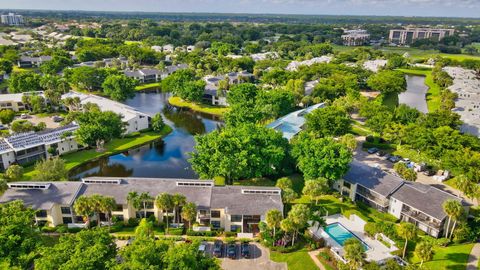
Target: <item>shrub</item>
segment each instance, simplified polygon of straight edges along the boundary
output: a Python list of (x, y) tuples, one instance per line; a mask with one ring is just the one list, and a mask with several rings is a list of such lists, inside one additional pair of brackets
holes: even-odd
[(68, 228), (68, 232), (71, 233), (77, 233), (81, 231), (82, 229), (83, 228), (79, 228), (73, 227), (75, 228)]
[(237, 232), (225, 232), (225, 236), (228, 237), (236, 237), (237, 236)]
[(64, 224), (59, 224), (61, 225), (56, 226), (56, 232), (61, 233), (67, 233), (68, 231), (68, 226)]
[(197, 236), (212, 237), (219, 236), (223, 233), (222, 232), (214, 231), (198, 231), (188, 230), (186, 233), (187, 236)]
[(374, 140), (374, 136), (370, 135), (369, 134), (366, 138), (366, 142), (373, 143), (375, 139)]
[(56, 228), (54, 227), (45, 226), (41, 228), (41, 231), (45, 233), (52, 233), (56, 231)]
[(127, 225), (125, 226), (130, 227), (134, 227), (138, 226), (139, 222), (139, 219), (135, 218), (131, 218), (127, 221)]
[(175, 235), (179, 236), (184, 234), (184, 228), (169, 228), (166, 230), (166, 234), (171, 235)]

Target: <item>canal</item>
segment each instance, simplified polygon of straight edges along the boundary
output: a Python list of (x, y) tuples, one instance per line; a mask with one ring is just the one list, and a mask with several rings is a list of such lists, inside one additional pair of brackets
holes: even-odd
[(198, 178), (188, 162), (189, 157), (189, 153), (193, 151), (194, 143), (194, 135), (203, 134), (210, 132), (218, 128), (222, 123), (219, 119), (213, 116), (199, 113), (186, 109), (174, 107), (168, 104), (169, 93), (153, 92), (137, 93), (135, 97), (124, 102), (124, 103), (152, 116), (159, 112), (163, 115), (166, 124), (170, 125), (173, 129), (172, 133), (162, 139), (134, 149), (115, 155), (88, 162), (72, 170), (69, 178), (77, 180), (83, 177), (92, 176), (133, 177), (154, 177), (177, 178)]
[(425, 83), (425, 76), (407, 75), (405, 76), (407, 83), (407, 90), (399, 95), (399, 103), (407, 105), (418, 110), (423, 113), (428, 113), (428, 109), (426, 99), (426, 95), (428, 91), (428, 87)]

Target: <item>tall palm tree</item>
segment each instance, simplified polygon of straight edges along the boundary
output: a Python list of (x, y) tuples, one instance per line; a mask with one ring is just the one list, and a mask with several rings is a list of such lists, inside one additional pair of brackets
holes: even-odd
[(132, 191), (128, 193), (127, 198), (127, 202), (136, 210), (140, 208), (141, 206), (141, 201), (139, 199), (139, 195), (136, 191)]
[(180, 207), (181, 207), (186, 204), (187, 201), (185, 196), (183, 194), (175, 193), (172, 197), (173, 204), (174, 208), (174, 214), (175, 214), (174, 218), (174, 222), (177, 223), (178, 223), (179, 211)]
[(142, 192), (138, 197), (138, 199), (142, 206), (143, 212), (143, 217), (146, 218), (147, 218), (147, 204), (148, 202), (153, 200), (153, 199), (148, 192)]
[(83, 195), (79, 197), (78, 197), (74, 204), (74, 210), (77, 215), (81, 215), (86, 223), (86, 224), (87, 229), (90, 225), (90, 217), (93, 213), (93, 207), (90, 198)]
[(420, 269), (421, 269), (424, 262), (427, 261), (431, 260), (433, 257), (433, 245), (429, 242), (425, 241), (421, 241), (423, 242), (418, 243), (415, 248), (415, 255), (421, 260)]
[(190, 230), (192, 228), (193, 220), (194, 222), (197, 216), (197, 209), (196, 205), (192, 202), (188, 202), (183, 206), (181, 214), (182, 219), (187, 220), (189, 225)]
[[(449, 238), (453, 235), (453, 232), (455, 228), (457, 221), (462, 214), (463, 212), (463, 208), (460, 202), (459, 202), (455, 200), (448, 200), (444, 202), (442, 206), (445, 213), (446, 213), (449, 218), (447, 224), (446, 237)], [(454, 220), (454, 224), (450, 230), (450, 227), (452, 218)]]
[(283, 217), (282, 212), (276, 209), (272, 209), (267, 212), (265, 217), (265, 221), (267, 225), (270, 229), (273, 229), (273, 237), (275, 240), (276, 233), (276, 229), (280, 227)]
[(94, 194), (89, 197), (93, 212), (93, 213), (97, 220), (97, 227), (101, 226), (100, 225), (100, 213), (102, 213), (102, 204), (104, 200), (104, 196), (98, 194)]
[(161, 209), (163, 214), (166, 215), (166, 228), (168, 231), (169, 225), (168, 211), (172, 209), (174, 206), (172, 195), (171, 195), (167, 193), (160, 193), (156, 198), (155, 203), (158, 208)]
[(401, 237), (405, 239), (405, 244), (404, 246), (402, 258), (405, 258), (407, 246), (408, 244), (408, 240), (411, 240), (415, 238), (417, 234), (416, 228), (414, 224), (407, 222), (402, 222), (398, 228), (398, 235)]
[(111, 213), (116, 207), (116, 202), (114, 198), (113, 197), (105, 196), (103, 196), (101, 201), (100, 204), (100, 210), (106, 215), (109, 226), (110, 226), (111, 220)]

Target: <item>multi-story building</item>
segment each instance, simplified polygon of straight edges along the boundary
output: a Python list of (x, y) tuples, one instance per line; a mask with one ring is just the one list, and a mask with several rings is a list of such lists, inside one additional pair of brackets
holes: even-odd
[(120, 115), (123, 121), (126, 125), (125, 133), (127, 134), (147, 129), (150, 127), (151, 117), (144, 113), (140, 112), (134, 108), (124, 104), (102, 97), (91, 94), (85, 94), (78, 92), (72, 91), (68, 93), (63, 95), (62, 100), (69, 97), (73, 98), (78, 97), (82, 105), (89, 103), (97, 104), (101, 111), (111, 111)]
[(25, 110), (26, 108), (25, 104), (23, 103), (22, 99), (24, 95), (23, 93), (18, 93), (14, 94), (1, 94), (0, 97), (0, 109), (7, 109), (12, 110), (16, 112)]
[(349, 172), (340, 180), (335, 183), (334, 188), (338, 190), (342, 195), (347, 196), (353, 200), (362, 202), (382, 212), (389, 213), (401, 220), (413, 223), (421, 230), (434, 237), (439, 237), (443, 236), (447, 226), (446, 222), (447, 216), (443, 209), (442, 204), (447, 200), (455, 200), (463, 203), (462, 199), (432, 186), (414, 182), (403, 181), (400, 177), (385, 172), (377, 168), (371, 167), (358, 161), (352, 161)]
[(368, 34), (366, 30), (358, 29), (356, 30), (345, 30), (343, 35), (341, 37), (345, 46), (360, 46), (364, 45), (368, 43), (370, 39), (370, 34)]
[(229, 85), (237, 84), (245, 82), (251, 81), (254, 76), (253, 74), (246, 71), (239, 72), (231, 72), (225, 75), (221, 76), (214, 76), (210, 75), (203, 78), (206, 83), (205, 90), (203, 97), (203, 100), (213, 105), (228, 106), (227, 99), (226, 101), (227, 90), (223, 90), (219, 91), (219, 85), (221, 81), (227, 80)]
[(157, 82), (161, 79), (163, 72), (157, 69), (152, 69), (142, 68), (144, 69), (132, 70), (128, 70), (124, 71), (125, 76), (130, 77), (128, 78), (133, 78), (141, 83), (148, 83)]
[(12, 13), (9, 13), (5, 15), (1, 15), (1, 23), (4, 24), (12, 26), (15, 26), (22, 25), (24, 22), (23, 16), (21, 15), (16, 14)]
[[(188, 201), (197, 204), (197, 215), (196, 222), (207, 230), (211, 228), (246, 233), (258, 233), (258, 224), (265, 219), (266, 212), (272, 209), (277, 209), (283, 212), (283, 204), (281, 198), (281, 189), (274, 187), (220, 186), (214, 186), (214, 182), (209, 180), (142, 178), (117, 178), (91, 177), (84, 179), (80, 182), (59, 182), (45, 183), (23, 182), (9, 183), (9, 188), (0, 199), (0, 204), (19, 199), (37, 211), (36, 221), (50, 226), (56, 226), (60, 224), (71, 224), (71, 226), (83, 226), (83, 219), (74, 213), (73, 206), (76, 199), (80, 196), (98, 194), (113, 197), (118, 205), (111, 214), (116, 220), (125, 221), (131, 218), (144, 217), (144, 209), (135, 209), (127, 200), (128, 193), (134, 191), (139, 193), (146, 192), (153, 198), (161, 193), (178, 194), (184, 195)], [(172, 210), (167, 213), (158, 208), (153, 201), (147, 203), (146, 216), (154, 216), (158, 219), (162, 219), (165, 215), (172, 216), (180, 216)], [(101, 214), (94, 219), (107, 222), (105, 215)]]
[(454, 29), (447, 29), (425, 28), (408, 28), (404, 29), (394, 29), (390, 30), (389, 38), (389, 42), (401, 45), (407, 45), (412, 43), (417, 40), (422, 39), (432, 39), (438, 41), (446, 37), (454, 35), (455, 31)]
[(52, 57), (50, 56), (28, 57), (30, 56), (21, 56), (17, 63), (18, 67), (38, 67), (44, 63), (52, 60)]
[(4, 170), (13, 164), (21, 164), (19, 165), (31, 164), (38, 160), (48, 158), (54, 155), (59, 155), (78, 150), (79, 148), (78, 144), (74, 139), (73, 132), (78, 129), (78, 125), (70, 124), (59, 128), (37, 132), (32, 132), (22, 133), (0, 139), (0, 170)]

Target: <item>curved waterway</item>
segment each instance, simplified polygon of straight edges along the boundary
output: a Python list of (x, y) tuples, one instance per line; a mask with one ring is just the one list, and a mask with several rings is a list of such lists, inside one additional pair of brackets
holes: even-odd
[(189, 152), (193, 152), (194, 142), (194, 135), (203, 134), (213, 131), (223, 124), (221, 120), (216, 117), (210, 115), (194, 112), (188, 109), (174, 107), (168, 104), (169, 93), (153, 92), (137, 93), (135, 97), (124, 102), (124, 103), (152, 116), (159, 112), (163, 115), (166, 124), (170, 125), (173, 129), (172, 133), (164, 138), (119, 154), (86, 163), (70, 171), (70, 179), (78, 179), (89, 176), (132, 177), (155, 177), (178, 178), (196, 178), (198, 177), (192, 169), (188, 161), (189, 157)]
[(428, 87), (425, 83), (425, 76), (407, 75), (405, 76), (407, 83), (407, 90), (399, 95), (399, 103), (407, 105), (418, 110), (423, 113), (427, 113), (428, 109), (426, 99), (426, 95), (428, 91)]

